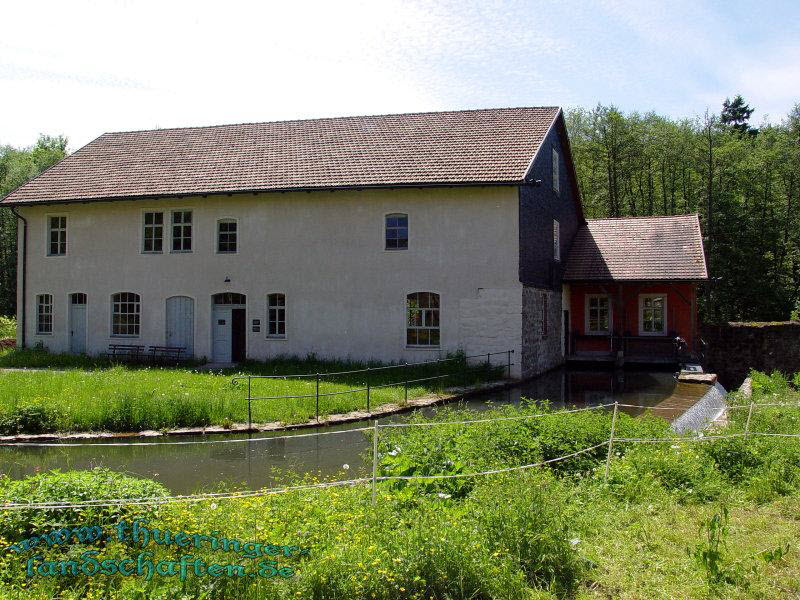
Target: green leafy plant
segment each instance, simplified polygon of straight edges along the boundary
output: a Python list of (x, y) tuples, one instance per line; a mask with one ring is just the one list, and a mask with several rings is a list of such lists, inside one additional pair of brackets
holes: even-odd
[(726, 564), (725, 549), (729, 532), (729, 512), (726, 506), (721, 513), (715, 513), (709, 520), (701, 522), (699, 529), (701, 540), (693, 549), (686, 549), (689, 555), (705, 574), (706, 580), (710, 588), (717, 589), (723, 584), (734, 584), (741, 579), (741, 574), (737, 564)]

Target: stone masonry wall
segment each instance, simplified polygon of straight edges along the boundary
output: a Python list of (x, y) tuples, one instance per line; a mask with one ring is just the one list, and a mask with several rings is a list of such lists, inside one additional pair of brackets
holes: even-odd
[[(562, 296), (560, 288), (557, 292), (544, 289), (525, 286), (523, 290), (522, 303), (522, 377), (529, 377), (542, 373), (563, 363), (562, 344)], [(545, 296), (547, 297), (547, 333), (543, 336), (542, 323), (542, 303)]]
[(785, 322), (781, 323), (729, 323), (721, 325), (702, 325), (701, 336), (706, 345), (705, 354), (705, 370), (717, 374), (722, 385), (729, 389), (734, 389), (740, 385), (751, 369), (767, 372), (777, 370), (789, 374), (800, 372), (800, 322)]

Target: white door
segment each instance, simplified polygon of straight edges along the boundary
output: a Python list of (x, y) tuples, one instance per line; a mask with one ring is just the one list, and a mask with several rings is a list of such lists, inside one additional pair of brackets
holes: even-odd
[(70, 299), (70, 313), (69, 317), (70, 329), (70, 352), (74, 354), (81, 354), (86, 352), (86, 310), (85, 295), (81, 294), (73, 294)]
[(173, 347), (183, 347), (185, 356), (193, 356), (193, 326), (194, 302), (193, 298), (182, 296), (169, 297), (166, 301), (166, 326), (165, 345)]
[(213, 362), (228, 363), (232, 362), (232, 308), (224, 306), (215, 306), (212, 312), (212, 348)]

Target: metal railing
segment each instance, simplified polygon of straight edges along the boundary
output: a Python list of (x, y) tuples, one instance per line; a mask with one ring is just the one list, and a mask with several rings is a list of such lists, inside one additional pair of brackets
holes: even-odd
[[(319, 421), (319, 403), (321, 398), (362, 392), (366, 392), (366, 411), (370, 412), (372, 390), (403, 386), (404, 390), (404, 402), (407, 404), (409, 385), (430, 381), (439, 381), (441, 391), (445, 379), (457, 376), (465, 377), (469, 369), (468, 360), (485, 359), (485, 362), (472, 368), (495, 367), (503, 366), (509, 379), (511, 375), (512, 356), (516, 351), (510, 350), (467, 356), (458, 356), (435, 360), (379, 366), (346, 371), (319, 373), (310, 373), (283, 375), (240, 375), (232, 378), (232, 384), (247, 380), (248, 430), (252, 430), (252, 401), (261, 401), (315, 398), (315, 419)], [(253, 396), (253, 380), (274, 380), (313, 379), (315, 383), (315, 394), (264, 396)], [(406, 376), (396, 381), (372, 386), (370, 373), (394, 369), (403, 370), (406, 374), (408, 368), (432, 365), (436, 367), (436, 374), (432, 376), (410, 379)], [(365, 383), (363, 387), (320, 393), (320, 384), (324, 378), (357, 374), (365, 374)], [(464, 361), (465, 368), (460, 371), (443, 374), (439, 372), (441, 365), (456, 361)], [(492, 357), (503, 355), (507, 358), (503, 363), (493, 363)]]

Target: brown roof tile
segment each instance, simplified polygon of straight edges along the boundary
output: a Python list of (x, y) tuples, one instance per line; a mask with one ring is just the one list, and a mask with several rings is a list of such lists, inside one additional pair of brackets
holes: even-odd
[(112, 133), (104, 134), (7, 196), (3, 203), (61, 202), (83, 200), (270, 190), (446, 184), (515, 183), (523, 179), (529, 165), (559, 111), (557, 107), (476, 110), (320, 119)]
[(704, 280), (708, 277), (704, 255), (699, 219), (697, 215), (603, 219), (590, 220), (578, 231), (569, 254), (565, 269), (564, 279), (568, 281), (673, 280)]

